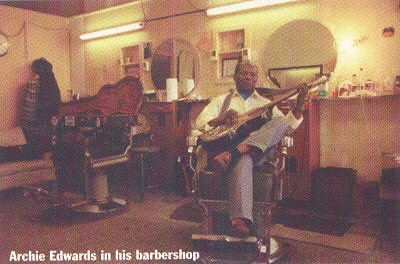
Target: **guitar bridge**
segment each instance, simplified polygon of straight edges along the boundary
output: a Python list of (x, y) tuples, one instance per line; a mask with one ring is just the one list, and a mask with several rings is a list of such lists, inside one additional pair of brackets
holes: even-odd
[(229, 133), (229, 137), (232, 141), (236, 136), (237, 132), (238, 131), (234, 130), (230, 132)]
[(267, 114), (267, 112), (263, 112), (265, 113), (261, 114), (261, 118), (266, 122), (270, 121), (271, 119), (270, 115)]

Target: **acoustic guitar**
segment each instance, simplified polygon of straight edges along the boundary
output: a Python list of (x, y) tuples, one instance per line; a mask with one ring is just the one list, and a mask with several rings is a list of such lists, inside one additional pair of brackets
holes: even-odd
[[(266, 113), (279, 103), (297, 94), (302, 89), (298, 86), (295, 90), (278, 99), (274, 100), (263, 106), (256, 108), (238, 116), (235, 123), (219, 125), (204, 133), (199, 138), (199, 143), (207, 149), (210, 150), (217, 150), (222, 151), (237, 145), (246, 138), (252, 132), (258, 130), (261, 126), (270, 121), (269, 117)], [(322, 76), (322, 77), (306, 86), (309, 92), (314, 88), (328, 81), (328, 76)]]

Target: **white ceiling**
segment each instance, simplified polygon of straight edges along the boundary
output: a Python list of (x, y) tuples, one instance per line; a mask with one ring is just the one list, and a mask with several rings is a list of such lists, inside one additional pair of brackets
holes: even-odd
[(6, 5), (35, 11), (45, 13), (66, 17), (76, 16), (125, 4), (137, 2), (142, 5), (147, 19), (153, 19), (162, 16), (167, 16), (189, 12), (210, 7), (218, 6), (245, 1), (246, 0), (100, 0), (42, 0), (38, 1), (26, 0), (0, 0), (0, 5)]

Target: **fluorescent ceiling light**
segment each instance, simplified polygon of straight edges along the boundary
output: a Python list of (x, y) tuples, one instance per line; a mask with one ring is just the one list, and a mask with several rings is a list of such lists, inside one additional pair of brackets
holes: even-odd
[(253, 1), (248, 1), (234, 4), (217, 7), (208, 9), (206, 11), (208, 16), (212, 16), (241, 11), (251, 9), (259, 8), (267, 6), (274, 5), (291, 2), (298, 1), (296, 0), (251, 0)]
[(143, 28), (143, 22), (139, 22), (131, 24), (130, 24), (117, 27), (88, 33), (81, 35), (80, 38), (82, 40), (86, 40), (98, 38), (112, 35), (119, 34), (140, 29)]

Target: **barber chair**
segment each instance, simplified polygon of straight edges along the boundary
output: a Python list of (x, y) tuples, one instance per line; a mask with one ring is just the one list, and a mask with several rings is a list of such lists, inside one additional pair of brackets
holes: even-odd
[(56, 173), (56, 190), (51, 192), (40, 189), (33, 192), (38, 195), (47, 197), (50, 201), (53, 208), (69, 209), (75, 212), (94, 214), (100, 214), (118, 211), (126, 206), (125, 200), (111, 197), (109, 189), (107, 172), (114, 166), (129, 166), (132, 146), (136, 136), (145, 132), (147, 128), (139, 119), (138, 112), (142, 104), (143, 94), (143, 87), (139, 79), (128, 75), (114, 84), (105, 84), (96, 95), (79, 100), (63, 103), (60, 115), (52, 119), (53, 135), (53, 150)]
[(112, 212), (122, 209), (126, 206), (126, 201), (119, 198), (112, 198), (109, 192), (108, 177), (106, 170), (111, 167), (119, 165), (124, 165), (128, 166), (130, 159), (130, 150), (132, 147), (135, 136), (141, 133), (143, 128), (137, 121), (135, 117), (117, 114), (106, 118), (104, 115), (85, 115), (78, 116), (65, 116), (58, 118), (54, 118), (52, 123), (54, 127), (55, 135), (53, 139), (55, 150), (55, 159), (57, 171), (57, 183), (59, 196), (64, 194), (69, 188), (67, 182), (72, 179), (66, 179), (64, 174), (67, 170), (65, 163), (69, 157), (65, 154), (68, 147), (71, 147), (71, 137), (75, 141), (72, 153), (75, 157), (75, 172), (79, 175), (71, 175), (83, 179), (83, 185), (80, 192), (84, 198), (74, 202), (65, 202), (65, 199), (57, 199), (52, 202), (52, 207), (66, 207), (76, 212), (95, 214), (100, 214)]
[[(197, 164), (194, 172), (194, 195), (199, 203), (204, 207), (205, 211), (202, 234), (193, 234), (192, 237), (193, 244), (201, 247), (205, 245), (217, 246), (223, 244), (249, 245), (253, 248), (258, 248), (259, 253), (258, 257), (266, 260), (265, 262), (272, 262), (278, 259), (282, 254), (283, 246), (270, 237), (270, 231), (272, 224), (273, 210), (282, 198), (282, 188), (283, 184), (282, 173), (285, 166), (285, 157), (288, 147), (292, 146), (293, 141), (291, 137), (285, 137), (280, 144), (278, 144), (269, 150), (269, 160), (266, 165), (255, 170), (253, 178), (254, 183), (253, 186), (254, 190), (253, 219), (257, 229), (257, 236), (243, 239), (225, 235), (223, 230), (215, 226), (217, 213), (228, 212), (229, 208), (227, 178), (211, 170), (206, 166)], [(197, 146), (197, 141), (195, 137), (190, 137), (188, 140), (190, 155), (195, 155), (202, 146)]]

